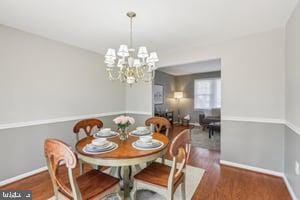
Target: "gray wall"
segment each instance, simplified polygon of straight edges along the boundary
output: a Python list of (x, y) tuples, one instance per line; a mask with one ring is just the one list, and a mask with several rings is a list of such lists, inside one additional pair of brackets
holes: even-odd
[[(59, 123), (41, 125), (18, 128), (14, 128), (10, 129), (0, 130), (0, 157), (2, 161), (0, 167), (0, 181), (37, 169), (46, 165), (44, 157), (43, 148), (44, 140), (47, 138), (54, 138), (59, 139), (74, 147), (76, 139), (75, 135), (72, 131), (75, 124), (78, 120), (74, 121), (71, 121)], [(117, 116), (108, 116), (106, 117), (101, 117), (101, 119), (104, 123), (104, 127), (117, 127), (113, 124), (112, 119)]]
[(221, 73), (219, 70), (218, 72), (214, 72), (202, 73), (179, 76), (175, 77), (176, 86), (176, 90), (179, 91), (183, 91), (184, 93), (184, 98), (180, 100), (179, 109), (180, 107), (181, 116), (185, 116), (189, 114), (190, 114), (191, 118), (191, 122), (196, 123), (194, 122), (199, 122), (199, 114), (205, 112), (206, 114), (210, 114), (209, 110), (194, 110), (194, 80), (199, 79), (212, 78), (221, 77)]
[[(132, 90), (127, 91), (125, 85), (117, 81), (111, 82), (107, 77), (102, 55), (59, 42), (4, 26), (0, 25), (0, 89), (1, 93), (0, 104), (0, 157), (2, 161), (0, 167), (0, 181), (37, 169), (45, 165), (43, 150), (44, 139), (52, 137), (60, 139), (73, 146), (75, 139), (72, 129), (76, 121), (69, 121), (16, 128), (2, 129), (7, 126), (33, 124), (43, 121), (50, 121), (59, 119), (66, 120), (80, 116), (91, 116), (106, 113), (124, 112), (128, 109), (135, 111), (151, 112), (151, 106), (147, 107), (151, 99), (151, 95), (137, 95), (134, 91), (135, 87), (142, 91), (147, 91), (147, 87), (152, 88), (151, 84), (144, 84), (134, 85)], [(115, 127), (111, 120), (116, 116), (107, 116), (100, 119), (104, 121), (104, 127)], [(143, 125), (145, 117), (137, 115), (137, 122), (134, 126)], [(136, 102), (142, 102), (138, 106)]]
[(95, 114), (111, 112), (119, 112), (125, 110), (125, 85), (117, 81), (112, 82), (108, 79), (103, 61), (104, 57), (99, 54), (59, 42), (40, 37), (35, 35), (0, 25), (0, 103), (0, 124), (13, 123), (73, 116)]
[(300, 176), (297, 176), (295, 172), (295, 163), (297, 160), (300, 164), (300, 91), (300, 55), (299, 57), (300, 49), (300, 4), (298, 3), (286, 26), (286, 72), (285, 70), (286, 78), (286, 119), (290, 125), (292, 125), (294, 130), (286, 127), (285, 138), (285, 173), (287, 178), (299, 200), (300, 198)]
[(284, 125), (282, 124), (265, 123), (255, 122), (248, 122), (228, 121), (222, 120), (221, 149), (221, 159), (224, 160), (247, 165), (268, 169), (280, 172), (283, 172), (284, 165), (283, 161), (284, 147)]
[(154, 82), (154, 84), (161, 85), (163, 85), (164, 89), (164, 104), (162, 104), (154, 105), (154, 109), (158, 111), (165, 111), (168, 109), (169, 111), (173, 110), (176, 114), (177, 109), (176, 107), (176, 103), (174, 97), (174, 93), (176, 90), (175, 76), (168, 74), (164, 72), (156, 71)]
[[(44, 157), (43, 146), (45, 138), (54, 138), (59, 139), (74, 147), (76, 142), (76, 138), (73, 132), (73, 127), (78, 120), (42, 125), (8, 129), (0, 130), (0, 157), (2, 161), (0, 167), (0, 181), (37, 169), (45, 166), (46, 165)], [(129, 128), (132, 130), (138, 126), (144, 126), (145, 120), (151, 115), (143, 115), (127, 113), (127, 115), (134, 117), (137, 122)], [(116, 126), (112, 120), (119, 115), (112, 115), (99, 118), (103, 121), (104, 127), (108, 127), (116, 130)], [(86, 134), (81, 133), (81, 138)], [(94, 129), (95, 132), (98, 129)]]

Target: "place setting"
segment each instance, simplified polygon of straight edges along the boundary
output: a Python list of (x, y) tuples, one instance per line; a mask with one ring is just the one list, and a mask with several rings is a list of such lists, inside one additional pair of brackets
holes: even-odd
[(115, 131), (112, 131), (111, 128), (103, 128), (99, 131), (97, 132), (93, 135), (95, 138), (110, 138), (115, 137), (119, 135), (119, 133)]
[(115, 143), (111, 141), (109, 141), (105, 138), (95, 138), (97, 139), (93, 139), (91, 143), (86, 145), (82, 150), (86, 153), (89, 154), (97, 154), (106, 153), (114, 150), (118, 148), (118, 144)]
[(164, 144), (163, 142), (153, 138), (151, 135), (147, 135), (145, 136), (140, 136), (138, 140), (132, 143), (132, 145), (135, 149), (142, 150), (152, 150), (161, 148)]
[(137, 127), (136, 129), (129, 133), (130, 135), (138, 137), (142, 136), (153, 135), (153, 134), (149, 128), (147, 127)]

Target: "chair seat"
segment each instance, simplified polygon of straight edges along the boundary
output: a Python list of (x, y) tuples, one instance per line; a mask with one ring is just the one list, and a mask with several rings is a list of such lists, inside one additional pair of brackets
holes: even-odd
[[(77, 178), (77, 183), (83, 199), (86, 200), (94, 199), (98, 199), (104, 195), (111, 193), (112, 190), (113, 192), (117, 186), (118, 188), (119, 179), (113, 177), (97, 170), (92, 170), (78, 177)], [(67, 186), (70, 187), (70, 185)]]
[[(159, 163), (154, 162), (147, 167), (134, 176), (135, 179), (141, 181), (149, 183), (163, 187), (167, 188), (168, 186), (168, 179), (170, 174), (171, 168), (169, 166)], [(184, 173), (181, 172), (179, 176), (175, 179), (175, 188), (181, 183)]]

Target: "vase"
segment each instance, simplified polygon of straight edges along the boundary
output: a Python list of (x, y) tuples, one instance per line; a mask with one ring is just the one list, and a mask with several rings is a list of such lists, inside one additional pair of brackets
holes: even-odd
[(120, 140), (124, 141), (128, 139), (128, 133), (127, 128), (123, 129), (124, 128), (120, 128), (119, 131), (119, 136)]

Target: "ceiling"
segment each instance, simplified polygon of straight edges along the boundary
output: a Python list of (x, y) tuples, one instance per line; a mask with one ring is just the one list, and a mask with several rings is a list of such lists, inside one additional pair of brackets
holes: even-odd
[(128, 43), (129, 27), (129, 22), (125, 12), (132, 10), (137, 13), (137, 17), (134, 21), (134, 43), (138, 46), (143, 45), (147, 46), (150, 51), (154, 50), (160, 53), (192, 46), (208, 45), (246, 35), (265, 31), (284, 26), (289, 16), (298, 0), (177, 0), (68, 0), (0, 0), (0, 23), (12, 27), (86, 49), (98, 52), (104, 54), (107, 48), (112, 47), (116, 48), (123, 43)]
[(179, 65), (167, 67), (160, 68), (157, 70), (176, 76), (191, 74), (202, 73), (208, 72), (219, 71), (221, 70), (221, 59), (213, 59), (215, 60), (202, 61), (198, 62), (190, 63)]

